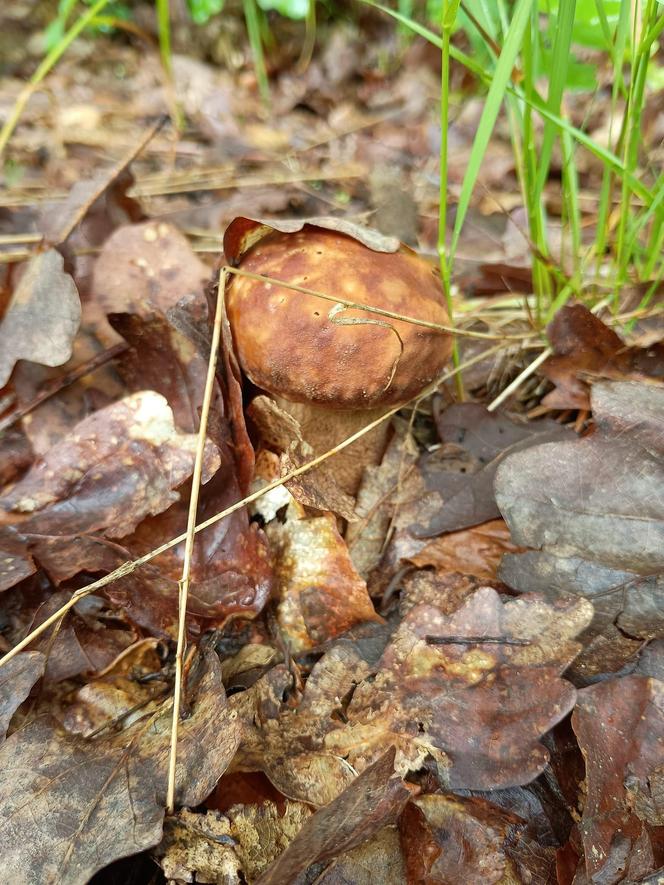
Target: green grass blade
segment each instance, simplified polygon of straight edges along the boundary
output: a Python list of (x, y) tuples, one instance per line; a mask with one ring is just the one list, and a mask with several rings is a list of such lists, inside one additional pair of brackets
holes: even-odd
[(270, 96), (269, 85), (262, 42), (258, 8), (255, 0), (243, 0), (243, 7), (258, 85), (261, 96), (264, 101), (268, 103)]
[(490, 84), (485, 103), (473, 144), (467, 168), (463, 180), (449, 252), (452, 262), (457, 247), (461, 230), (470, 204), (470, 200), (491, 135), (516, 62), (525, 29), (528, 23), (535, 0), (517, 0), (510, 26)]

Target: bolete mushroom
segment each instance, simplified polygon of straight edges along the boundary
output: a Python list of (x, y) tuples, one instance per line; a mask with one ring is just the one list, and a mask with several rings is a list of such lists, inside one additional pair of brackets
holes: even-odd
[[(340, 308), (319, 298), (259, 279), (236, 275), (227, 288), (227, 312), (240, 365), (250, 381), (270, 394), (301, 423), (303, 435), (317, 453), (328, 450), (392, 407), (412, 399), (440, 375), (451, 354), (452, 336), (444, 331), (354, 308)], [(340, 304), (355, 302), (434, 324), (449, 324), (440, 278), (434, 266), (397, 242), (395, 251), (379, 251), (342, 232), (310, 224), (293, 233), (274, 230), (240, 218), (246, 249), (235, 262), (241, 270), (338, 297)], [(351, 495), (356, 493), (368, 455), (366, 437), (345, 449), (335, 466), (340, 486)], [(384, 432), (369, 433), (370, 460), (377, 464), (387, 437)]]

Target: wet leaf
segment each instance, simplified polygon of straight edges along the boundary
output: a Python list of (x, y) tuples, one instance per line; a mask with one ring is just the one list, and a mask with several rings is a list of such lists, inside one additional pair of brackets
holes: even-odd
[(588, 880), (610, 883), (640, 880), (659, 867), (664, 857), (664, 682), (634, 675), (607, 681), (580, 691), (572, 723), (586, 762), (587, 796), (580, 826)]
[(277, 860), (257, 881), (262, 885), (274, 885), (287, 881), (292, 881), (311, 864), (323, 862), (359, 845), (387, 824), (394, 822), (411, 795), (399, 777), (394, 776), (395, 748), (390, 748), (347, 787), (337, 798), (306, 821), (298, 834)]
[(525, 821), (482, 799), (433, 794), (415, 798), (405, 809), (400, 820), (400, 829), (409, 881), (446, 885), (462, 882), (501, 883), (515, 883), (547, 885), (556, 881), (554, 871), (555, 859), (554, 848), (538, 846)]
[(43, 674), (47, 658), (39, 651), (29, 651), (18, 654), (0, 669), (0, 741), (4, 739), (12, 717), (18, 708), (28, 696), (32, 687)]
[(0, 323), (0, 388), (6, 384), (17, 361), (23, 359), (49, 366), (60, 366), (70, 358), (72, 351), (72, 343), (80, 325), (81, 309), (77, 288), (71, 276), (63, 271), (64, 263), (62, 256), (52, 249), (30, 258), (14, 292), (8, 307)]
[[(4, 850), (4, 874), (10, 881), (64, 882), (83, 885), (99, 869), (118, 858), (136, 853), (157, 844), (161, 839), (170, 732), (169, 710), (153, 721), (142, 722), (117, 737), (87, 741), (65, 735), (43, 717), (11, 736), (0, 749), (1, 816), (0, 825)], [(192, 705), (191, 716), (181, 724), (177, 777), (177, 803), (193, 806), (203, 801), (231, 760), (240, 738), (239, 724), (226, 707), (218, 659), (209, 655), (205, 659), (197, 686), (190, 684)]]

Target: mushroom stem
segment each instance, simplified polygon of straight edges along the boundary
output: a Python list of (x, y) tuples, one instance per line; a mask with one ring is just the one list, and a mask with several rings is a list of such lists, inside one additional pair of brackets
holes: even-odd
[[(385, 413), (388, 406), (362, 410), (338, 410), (315, 404), (289, 402), (282, 397), (274, 396), (277, 405), (297, 420), (301, 428), (303, 437), (312, 447), (316, 456), (332, 448)], [(386, 421), (334, 456), (332, 463), (339, 487), (354, 498), (357, 494), (365, 467), (379, 465), (386, 448), (390, 433), (390, 422)]]

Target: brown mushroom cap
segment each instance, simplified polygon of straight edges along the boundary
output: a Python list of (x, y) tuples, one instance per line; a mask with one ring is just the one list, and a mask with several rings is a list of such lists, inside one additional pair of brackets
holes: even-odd
[[(235, 275), (228, 288), (227, 310), (241, 366), (255, 385), (289, 401), (316, 403), (332, 408), (349, 409), (396, 405), (418, 394), (441, 373), (451, 354), (452, 340), (450, 334), (359, 310), (346, 310), (331, 320), (328, 315), (333, 305), (319, 298), (258, 280)], [(434, 267), (407, 249), (392, 253), (376, 252), (351, 237), (334, 231), (307, 225), (299, 233), (269, 233), (244, 255), (239, 265), (242, 270), (271, 277), (337, 297), (440, 324), (449, 324), (439, 276)]]

